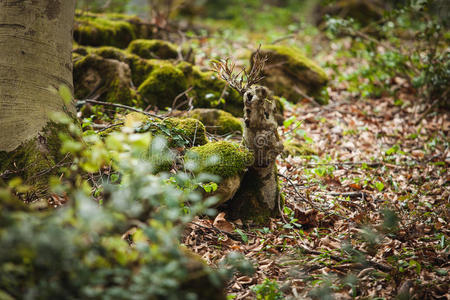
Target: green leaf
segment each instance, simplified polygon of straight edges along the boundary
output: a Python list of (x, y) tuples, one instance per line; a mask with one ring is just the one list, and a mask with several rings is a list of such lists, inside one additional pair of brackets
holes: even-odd
[(376, 184), (375, 182), (375, 187), (377, 188), (379, 192), (383, 191), (384, 187), (384, 184), (381, 182), (377, 182)]
[(248, 236), (240, 229), (236, 228), (235, 231), (236, 232), (239, 234), (243, 242), (246, 243), (248, 242)]
[(60, 85), (58, 92), (61, 97), (66, 105), (70, 104), (72, 100), (72, 93), (70, 89), (65, 85)]

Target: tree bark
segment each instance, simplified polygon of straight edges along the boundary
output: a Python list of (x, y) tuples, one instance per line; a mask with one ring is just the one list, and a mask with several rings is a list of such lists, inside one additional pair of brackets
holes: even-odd
[[(53, 92), (63, 84), (73, 90), (71, 53), (72, 45), (72, 32), (75, 4), (75, 0), (0, 0), (0, 151), (9, 152), (14, 150), (22, 144), (39, 136), (49, 121), (49, 112), (65, 110), (64, 104), (59, 95)], [(67, 107), (69, 111), (74, 112), (74, 107)]]
[(277, 216), (282, 205), (280, 197), (277, 174), (276, 158), (284, 148), (277, 131), (276, 110), (276, 104), (267, 88), (260, 86), (254, 86), (246, 91), (243, 96), (244, 104), (244, 121), (245, 125), (244, 129), (243, 140), (244, 145), (254, 154), (254, 162), (245, 175), (237, 192), (231, 201), (229, 208), (229, 215), (233, 218), (238, 218), (251, 219), (259, 223), (266, 223), (269, 217)]

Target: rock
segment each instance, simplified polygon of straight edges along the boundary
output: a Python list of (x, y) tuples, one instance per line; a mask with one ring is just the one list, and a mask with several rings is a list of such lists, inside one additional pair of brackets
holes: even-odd
[(187, 82), (183, 72), (171, 64), (161, 62), (160, 64), (155, 66), (143, 83), (139, 86), (138, 91), (142, 98), (142, 102), (148, 105), (149, 104), (156, 106), (161, 109), (165, 109), (167, 107), (171, 107), (176, 97), (187, 90)]
[(145, 59), (176, 59), (178, 56), (177, 47), (172, 43), (160, 40), (147, 40), (139, 39), (131, 42), (128, 47), (128, 51), (133, 54), (135, 54)]
[(137, 102), (137, 98), (135, 92), (132, 88), (131, 81), (131, 71), (129, 67), (126, 63), (113, 59), (106, 59), (94, 54), (90, 54), (86, 56), (74, 61), (74, 69), (73, 73), (74, 77), (75, 97), (78, 99), (84, 99), (95, 94), (100, 94), (99, 100), (108, 102), (121, 103), (127, 105), (132, 105)]
[(182, 71), (186, 78), (188, 85), (193, 88), (192, 93), (194, 97), (193, 106), (199, 108), (216, 108), (224, 110), (231, 113), (233, 115), (239, 117), (243, 115), (243, 106), (242, 99), (238, 92), (227, 86), (226, 82), (218, 77), (214, 72), (209, 71), (205, 72), (187, 62), (181, 62), (176, 66)]
[[(305, 94), (312, 97), (318, 102), (322, 104), (328, 103), (328, 96), (326, 92), (326, 86), (328, 79), (323, 69), (314, 62), (301, 53), (299, 49), (289, 46), (270, 45), (261, 47), (261, 55), (268, 58), (263, 74), (265, 76), (261, 83), (271, 89), (275, 95), (284, 97), (288, 100), (295, 103), (304, 98)], [(251, 62), (253, 61), (254, 52), (252, 55)]]
[(240, 119), (235, 117), (231, 114), (222, 110), (218, 109), (199, 108), (188, 112), (185, 115), (191, 118), (198, 119), (205, 125), (207, 132), (214, 134), (221, 135), (236, 133), (242, 134), (242, 123)]
[(380, 20), (383, 16), (384, 8), (385, 4), (381, 1), (377, 0), (338, 0), (340, 1), (335, 1), (329, 4), (330, 1), (323, 1), (317, 5), (314, 12), (315, 18), (315, 23), (319, 25), (319, 24), (324, 23), (324, 19), (326, 15), (343, 18), (351, 18), (363, 25), (367, 25), (374, 21)]
[(185, 161), (191, 163), (196, 164), (196, 171), (220, 176), (222, 180), (219, 184), (218, 188), (214, 194), (209, 193), (208, 196), (217, 195), (220, 199), (219, 205), (231, 199), (238, 189), (240, 184), (241, 178), (247, 169), (248, 166), (252, 163), (253, 157), (252, 153), (247, 148), (225, 141), (221, 141), (217, 142), (211, 142), (205, 145), (191, 148), (185, 155)]
[[(212, 72), (205, 72), (187, 62), (181, 62), (175, 66), (170, 60), (154, 59), (146, 59), (129, 52), (129, 49), (124, 50), (108, 46), (93, 48), (80, 46), (74, 49), (74, 80), (77, 98), (82, 99), (101, 86), (105, 91), (100, 100), (121, 103), (129, 105), (133, 104), (143, 107), (150, 105), (163, 109), (171, 107), (176, 97), (191, 88), (188, 94), (193, 100), (192, 105), (197, 108), (215, 108), (224, 110), (235, 116), (243, 116), (243, 104), (242, 99), (238, 92), (228, 87), (224, 81), (220, 79)], [(182, 96), (177, 101), (177, 105), (187, 101), (186, 96)], [(188, 108), (186, 104), (180, 108)]]
[(112, 46), (122, 48), (126, 48), (131, 41), (138, 38), (151, 38), (154, 36), (153, 31), (153, 26), (145, 23), (136, 17), (118, 14), (96, 14), (84, 12), (76, 14), (74, 30), (74, 39), (77, 44), (88, 46)]

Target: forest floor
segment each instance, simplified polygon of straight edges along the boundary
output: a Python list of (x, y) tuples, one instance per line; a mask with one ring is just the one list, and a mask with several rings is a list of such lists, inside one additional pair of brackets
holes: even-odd
[[(241, 221), (231, 222), (221, 213), (214, 219), (199, 217), (189, 226), (184, 243), (214, 267), (228, 252), (237, 251), (243, 253), (255, 265), (256, 271), (252, 276), (237, 275), (228, 283), (227, 290), (230, 299), (252, 299), (263, 290), (277, 296), (273, 299), (315, 297), (322, 299), (390, 299), (412, 295), (414, 299), (449, 299), (450, 280), (449, 245), (449, 202), (450, 196), (448, 167), (450, 160), (448, 137), (450, 126), (450, 115), (444, 112), (432, 113), (422, 118), (425, 107), (417, 98), (415, 92), (399, 79), (392, 82), (392, 89), (397, 90), (396, 97), (385, 95), (377, 99), (363, 99), (348, 92), (346, 82), (333, 81), (330, 85), (330, 105), (319, 107), (305, 101), (295, 105), (287, 103), (285, 114), (286, 121), (280, 131), (283, 138), (308, 145), (316, 155), (279, 157), (278, 166), (286, 206), (281, 218), (273, 219), (267, 227), (243, 225)], [(342, 72), (349, 72), (353, 64), (336, 62), (342, 65)], [(334, 53), (329, 53), (327, 60), (334, 60)]]

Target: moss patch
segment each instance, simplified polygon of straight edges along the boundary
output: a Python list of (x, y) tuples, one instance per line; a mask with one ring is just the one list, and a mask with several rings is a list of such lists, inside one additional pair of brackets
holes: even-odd
[(198, 165), (201, 171), (220, 176), (220, 177), (225, 178), (231, 177), (237, 175), (243, 174), (247, 168), (252, 163), (253, 155), (246, 148), (226, 141), (221, 141), (217, 142), (212, 142), (202, 146), (192, 148), (186, 155), (185, 159), (192, 161)]
[(183, 73), (177, 68), (168, 63), (158, 65), (158, 66), (152, 71), (144, 82), (139, 86), (138, 91), (141, 96), (144, 103), (154, 105), (160, 108), (171, 107), (173, 102), (177, 96), (187, 90), (187, 86), (186, 79)]
[(291, 155), (292, 156), (316, 155), (317, 155), (317, 151), (309, 147), (304, 144), (299, 142), (290, 141), (286, 141), (283, 143), (284, 149), (282, 154), (285, 156)]
[(239, 93), (229, 87), (226, 87), (226, 83), (222, 80), (213, 72), (203, 72), (197, 67), (185, 62), (182, 62), (176, 66), (182, 71), (186, 78), (188, 86), (193, 88), (192, 93), (194, 97), (194, 106), (202, 108), (216, 108), (224, 110), (231, 113), (233, 115), (239, 117), (243, 115), (243, 105), (242, 98)]
[(205, 126), (207, 131), (213, 134), (224, 135), (234, 133), (242, 133), (242, 123), (240, 119), (235, 117), (231, 114), (222, 110), (216, 109), (195, 109), (185, 114), (189, 117), (197, 119), (201, 121)]
[(172, 43), (160, 40), (146, 40), (141, 39), (132, 41), (128, 47), (128, 51), (133, 54), (135, 54), (145, 59), (176, 59), (178, 56), (177, 47)]
[(286, 97), (289, 101), (298, 102), (303, 96), (295, 90), (298, 89), (307, 94), (315, 98), (320, 104), (325, 104), (329, 101), (324, 89), (328, 81), (327, 75), (324, 70), (313, 61), (305, 56), (298, 48), (280, 45), (268, 45), (261, 48), (261, 55), (267, 55), (268, 59), (264, 73), (265, 77), (261, 83), (273, 90), (276, 95)]
[(104, 58), (95, 54), (90, 54), (75, 61), (73, 76), (74, 74), (75, 97), (78, 99), (83, 99), (97, 93), (100, 94), (99, 100), (103, 101), (119, 103), (129, 105), (133, 105), (137, 103), (137, 98), (135, 92), (132, 88), (131, 83), (131, 72), (129, 67), (126, 63), (113, 59)]
[[(50, 122), (39, 132), (39, 136), (23, 143), (16, 149), (10, 152), (0, 151), (0, 173), (4, 173), (8, 170), (10, 174), (6, 180), (16, 177), (20, 177), (26, 185), (32, 186), (31, 190), (26, 193), (25, 198), (29, 200), (33, 200), (47, 195), (48, 191), (48, 181), (49, 177), (57, 172), (59, 168), (54, 168), (55, 164), (63, 161), (64, 157), (59, 151), (61, 144), (58, 134), (67, 129), (62, 125)], [(70, 161), (67, 157), (65, 162)]]
[(143, 114), (134, 112), (126, 115), (124, 122), (124, 126), (134, 128), (136, 132), (151, 132), (153, 136), (162, 136), (168, 140), (168, 145), (170, 148), (179, 147), (203, 145), (208, 142), (204, 125), (198, 120), (190, 118), (170, 118), (163, 120), (154, 120)]
[(127, 21), (121, 18), (117, 18), (117, 15), (104, 15), (84, 14), (76, 17), (76, 20), (74, 30), (74, 39), (79, 45), (98, 46), (113, 46), (121, 48), (126, 48), (130, 42), (136, 38), (136, 33), (134, 27)]

